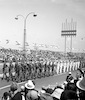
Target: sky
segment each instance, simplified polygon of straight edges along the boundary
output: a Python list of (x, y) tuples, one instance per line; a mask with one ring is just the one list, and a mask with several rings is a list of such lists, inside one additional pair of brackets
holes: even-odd
[[(35, 12), (33, 13), (37, 14), (37, 17), (33, 17), (33, 14), (31, 14), (27, 17), (26, 22), (26, 42), (30, 45), (25, 47), (28, 49), (32, 49), (35, 43), (38, 47), (38, 49), (45, 49), (57, 51), (64, 51), (65, 42), (65, 38), (61, 36), (62, 27), (62, 23), (65, 23), (67, 18), (67, 22), (70, 23), (72, 18), (73, 20), (73, 21), (77, 23), (76, 30), (77, 30), (76, 34), (77, 35), (72, 38), (72, 51), (75, 52), (85, 52), (85, 0), (0, 0), (0, 47), (16, 49), (22, 49), (23, 45), (24, 24), (24, 20), (26, 17), (30, 12)], [(70, 37), (67, 37), (67, 45), (66, 49), (69, 53), (70, 49)], [(18, 15), (23, 15), (24, 17), (24, 18), (21, 16), (18, 17), (18, 21), (14, 18)], [(17, 45), (18, 42), (21, 45)], [(41, 43), (43, 47), (39, 47), (41, 46)]]

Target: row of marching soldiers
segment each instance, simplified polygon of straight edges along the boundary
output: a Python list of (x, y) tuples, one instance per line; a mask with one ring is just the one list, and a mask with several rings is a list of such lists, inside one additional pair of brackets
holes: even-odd
[(45, 61), (39, 61), (33, 62), (35, 61), (31, 61), (28, 63), (16, 62), (12, 62), (8, 63), (4, 62), (3, 67), (3, 78), (1, 79), (4, 79), (8, 81), (13, 81), (20, 82), (25, 81), (29, 79), (33, 79), (45, 77), (51, 76), (57, 74), (59, 74), (67, 72), (74, 70), (77, 70), (80, 66), (80, 62), (78, 61), (71, 61), (67, 60), (69, 61), (57, 61), (53, 62)]

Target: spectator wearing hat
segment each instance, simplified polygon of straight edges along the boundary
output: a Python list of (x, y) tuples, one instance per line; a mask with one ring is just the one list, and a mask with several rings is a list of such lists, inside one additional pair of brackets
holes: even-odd
[(69, 82), (74, 82), (74, 79), (71, 72), (69, 72), (66, 78), (66, 80), (69, 84)]
[(80, 99), (81, 100), (85, 100), (85, 76), (83, 79), (78, 81), (76, 84), (78, 88), (78, 91), (77, 92)]
[(31, 100), (29, 99), (34, 100), (40, 98), (38, 96), (38, 92), (35, 88), (35, 84), (34, 81), (30, 80), (27, 81), (29, 82), (25, 83), (25, 99), (27, 100)]
[(29, 82), (25, 83), (25, 88), (28, 90), (34, 89), (35, 88), (35, 84), (32, 80), (28, 80), (28, 81)]

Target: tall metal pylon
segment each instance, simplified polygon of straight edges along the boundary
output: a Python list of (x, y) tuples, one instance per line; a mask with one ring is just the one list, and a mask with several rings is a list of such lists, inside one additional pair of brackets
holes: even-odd
[(77, 23), (72, 20), (74, 19), (71, 19), (71, 22), (67, 22), (67, 18), (66, 21), (63, 23), (62, 24), (61, 36), (65, 37), (65, 46), (64, 51), (66, 54), (66, 41), (67, 37), (70, 37), (71, 38), (70, 45), (70, 52), (72, 52), (72, 39), (75, 35), (76, 36), (77, 29), (76, 31), (76, 29)]

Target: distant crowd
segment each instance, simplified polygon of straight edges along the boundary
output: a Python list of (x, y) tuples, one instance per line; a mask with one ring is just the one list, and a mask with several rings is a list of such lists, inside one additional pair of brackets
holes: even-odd
[(26, 53), (26, 56), (24, 56), (23, 51), (19, 50), (8, 49), (2, 48), (4, 49), (0, 49), (0, 61), (4, 61), (8, 62), (13, 61), (13, 62), (18, 61), (22, 61), (23, 63), (23, 60), (28, 61), (26, 62), (33, 61), (49, 61), (49, 62), (53, 61), (53, 62), (60, 59), (67, 60), (71, 60), (75, 59), (80, 60), (81, 59), (85, 59), (85, 53), (72, 53), (68, 52), (68, 53), (59, 52), (44, 50), (36, 50), (38, 51), (34, 50), (30, 50), (30, 53)]

